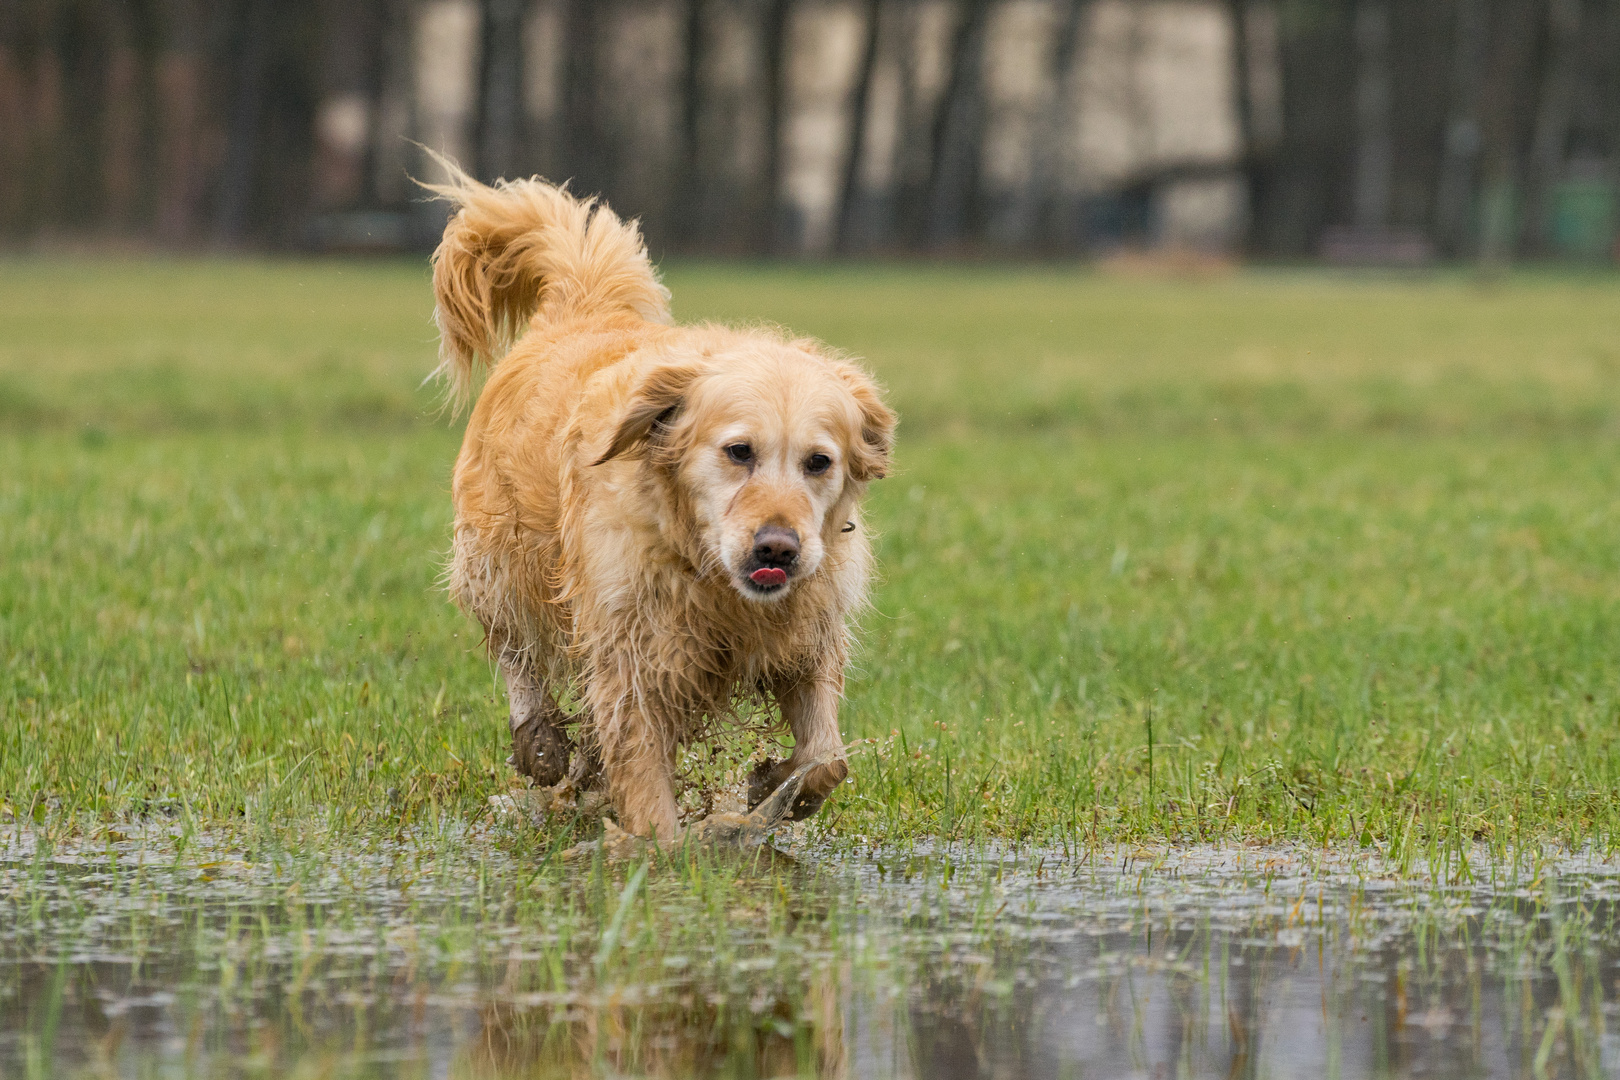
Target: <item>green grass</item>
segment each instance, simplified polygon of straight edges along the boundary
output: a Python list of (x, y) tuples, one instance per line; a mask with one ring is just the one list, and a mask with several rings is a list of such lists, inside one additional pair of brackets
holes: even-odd
[[(898, 475), (873, 489), (883, 571), (843, 714), (846, 736), (877, 739), (815, 826), (833, 844), (901, 842), (913, 837), (1012, 838), (1070, 846), (1117, 840), (1283, 841), (1383, 845), (1396, 860), (1447, 858), (1484, 840), (1500, 855), (1555, 844), (1609, 851), (1620, 843), (1620, 279), (1523, 275), (1485, 290), (1464, 277), (1401, 280), (1258, 272), (1201, 281), (1121, 280), (1068, 269), (670, 267), (678, 317), (778, 321), (868, 359), (902, 416)], [(66, 823), (167, 809), (207, 824), (241, 820), (376, 839), (425, 818), (474, 817), (508, 782), (501, 689), (472, 629), (435, 587), (450, 520), (447, 478), (458, 440), (419, 383), (434, 354), (425, 268), (409, 264), (23, 261), (0, 267), (0, 813)]]

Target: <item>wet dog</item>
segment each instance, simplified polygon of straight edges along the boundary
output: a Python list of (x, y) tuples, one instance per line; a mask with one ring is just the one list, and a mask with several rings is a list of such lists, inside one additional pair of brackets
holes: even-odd
[[(482, 185), (446, 163), (451, 180), (430, 189), (456, 207), (434, 257), (435, 318), (441, 333), (440, 373), (464, 402), (481, 367), (493, 367), (473, 409), (452, 480), (456, 522), (448, 588), (457, 604), (481, 623), (508, 688), (514, 765), (539, 783), (588, 782), (599, 769), (623, 830), (669, 840), (681, 831), (674, 789), (677, 750), (752, 702), (777, 707), (796, 744), (787, 761), (762, 763), (750, 778), (750, 803), (759, 802), (801, 765), (824, 759), (804, 777), (792, 817), (810, 816), (847, 773), (837, 718), (852, 614), (863, 604), (873, 556), (858, 508), (865, 487), (888, 469), (896, 420), (867, 373), (815, 342), (763, 330), (672, 325), (668, 301), (634, 223), (536, 178)], [(583, 707), (572, 720), (558, 699), (565, 694)]]

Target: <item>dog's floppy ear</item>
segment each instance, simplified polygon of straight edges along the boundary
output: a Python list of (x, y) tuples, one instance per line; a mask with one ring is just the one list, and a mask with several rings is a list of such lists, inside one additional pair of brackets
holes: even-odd
[(897, 416), (882, 401), (877, 386), (865, 373), (851, 366), (843, 366), (840, 372), (855, 401), (860, 417), (860, 441), (850, 449), (850, 476), (861, 482), (884, 478), (890, 467)]
[(669, 364), (653, 370), (633, 395), (620, 419), (611, 443), (606, 450), (592, 465), (599, 465), (626, 453), (649, 438), (657, 428), (666, 427), (680, 410), (685, 396), (692, 383), (703, 372), (699, 366), (687, 364)]

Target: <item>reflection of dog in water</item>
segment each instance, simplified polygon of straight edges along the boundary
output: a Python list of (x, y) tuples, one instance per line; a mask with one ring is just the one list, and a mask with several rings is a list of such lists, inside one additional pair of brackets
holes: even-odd
[(501, 1002), (483, 1007), (481, 1034), (451, 1074), (471, 1076), (600, 1076), (604, 1070), (610, 1075), (677, 1077), (725, 1075), (771, 1077), (810, 1075), (835, 1080), (848, 1074), (838, 987), (830, 975), (811, 980), (803, 1000), (796, 1004), (779, 1001), (758, 1014), (741, 1001), (726, 1008), (712, 1003), (705, 993), (696, 991), (676, 1003), (634, 1006), (523, 1008)]
[[(443, 376), (464, 396), (479, 365), (499, 362), (473, 409), (454, 474), (455, 534), (448, 582), (455, 601), (480, 621), (507, 683), (516, 768), (545, 785), (571, 777), (583, 785), (599, 766), (624, 830), (670, 840), (679, 830), (673, 783), (677, 748), (747, 701), (777, 704), (797, 744), (787, 761), (762, 763), (750, 779), (750, 803), (758, 802), (803, 763), (826, 758), (805, 780), (792, 816), (808, 817), (848, 772), (837, 722), (850, 615), (864, 600), (872, 554), (857, 511), (862, 492), (888, 468), (895, 419), (866, 374), (813, 342), (768, 331), (670, 325), (668, 295), (655, 276), (638, 231), (606, 208), (535, 179), (483, 186), (451, 166), (449, 182), (431, 189), (457, 207), (433, 260)], [(574, 691), (582, 705), (583, 752), (573, 754), (557, 695)]]

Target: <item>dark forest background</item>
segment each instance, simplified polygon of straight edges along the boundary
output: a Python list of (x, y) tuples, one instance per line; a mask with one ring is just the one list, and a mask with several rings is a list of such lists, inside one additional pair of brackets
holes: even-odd
[[(0, 240), (13, 247), (118, 241), (138, 246), (353, 250), (430, 244), (441, 212), (419, 201), (406, 176), (431, 174), (415, 143), (444, 147), (484, 178), (542, 171), (642, 217), (656, 251), (721, 253), (1094, 252), (1124, 247), (1202, 247), (1263, 257), (1403, 262), (1439, 257), (1613, 259), (1620, 152), (1620, 0), (583, 0), (5, 0), (0, 5)], [(1193, 72), (1214, 53), (1141, 59), (1152, 85), (1222, 86), (1236, 135), (1229, 146), (1178, 155), (1173, 138), (1093, 175), (1086, 172), (1089, 141), (1069, 139), (1079, 86), (1134, 40), (1097, 29), (1167, 25), (1162, 39), (1213, 42), (1226, 73)], [(1092, 110), (1130, 136), (1132, 106), (1094, 96)], [(1213, 225), (1172, 229), (1173, 203)], [(1157, 6), (1159, 23), (1129, 22), (1129, 10)]]

